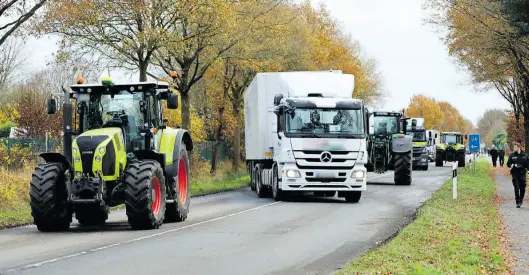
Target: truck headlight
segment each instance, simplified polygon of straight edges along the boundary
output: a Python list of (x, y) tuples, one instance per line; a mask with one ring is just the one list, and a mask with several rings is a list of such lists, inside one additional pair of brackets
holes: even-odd
[(287, 170), (286, 173), (287, 177), (292, 178), (300, 178), (301, 176), (298, 170)]
[(365, 174), (364, 175), (364, 171), (353, 171), (352, 175), (351, 173), (351, 178), (359, 179), (363, 179)]

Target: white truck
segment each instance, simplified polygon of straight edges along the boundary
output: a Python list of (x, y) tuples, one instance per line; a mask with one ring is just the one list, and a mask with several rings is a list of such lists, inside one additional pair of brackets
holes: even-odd
[(438, 130), (430, 129), (432, 130), (427, 130), (427, 134), (428, 140), (427, 146), (429, 162), (434, 162), (436, 157), (436, 148), (437, 144), (440, 144), (440, 133)]
[(367, 110), (362, 101), (351, 98), (354, 87), (354, 76), (337, 71), (314, 71), (310, 72), (284, 72), (258, 73), (248, 87), (244, 96), (245, 142), (247, 166), (251, 176), (252, 190), (256, 191), (258, 197), (266, 197), (270, 195), (276, 200), (282, 200), (286, 195), (294, 193), (312, 192), (317, 196), (335, 196), (342, 197), (349, 202), (359, 202), (362, 191), (366, 190), (366, 170), (364, 166), (367, 162), (366, 139), (368, 133)]

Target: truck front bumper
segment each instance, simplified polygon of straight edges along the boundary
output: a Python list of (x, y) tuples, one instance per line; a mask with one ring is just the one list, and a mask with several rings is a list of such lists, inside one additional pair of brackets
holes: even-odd
[(420, 157), (414, 158), (413, 161), (413, 166), (419, 166), (423, 167), (424, 166), (428, 166), (429, 164), (429, 158), (428, 153), (423, 153), (425, 154), (420, 155)]
[(367, 173), (367, 169), (362, 165), (358, 164), (352, 169), (336, 170), (338, 169), (300, 169), (294, 164), (286, 164), (282, 167), (281, 174), (281, 179), (279, 179), (279, 185), (281, 190), (286, 191), (366, 191)]

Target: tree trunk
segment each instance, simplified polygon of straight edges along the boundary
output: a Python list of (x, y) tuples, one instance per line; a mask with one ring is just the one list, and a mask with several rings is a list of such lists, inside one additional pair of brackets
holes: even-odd
[(190, 130), (191, 125), (190, 122), (190, 107), (189, 96), (188, 92), (181, 92), (180, 96), (181, 96), (182, 103), (181, 108), (181, 113), (182, 129)]
[(213, 156), (211, 163), (211, 169), (210, 173), (211, 175), (215, 175), (217, 168), (218, 163), (222, 136), (223, 120), (224, 111), (224, 107), (220, 107), (218, 110), (218, 124), (217, 128), (215, 132), (215, 142)]
[(139, 81), (142, 82), (146, 82), (147, 80), (147, 72), (148, 62), (144, 61), (145, 62), (140, 62), (139, 67)]
[(239, 106), (234, 106), (233, 110), (233, 114), (236, 121), (234, 137), (233, 142), (233, 170), (238, 171), (240, 163), (240, 155), (241, 133), (241, 128), (240, 113)]

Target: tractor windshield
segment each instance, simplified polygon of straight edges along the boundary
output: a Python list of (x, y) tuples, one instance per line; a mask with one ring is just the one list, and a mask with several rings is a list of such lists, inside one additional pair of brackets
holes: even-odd
[(394, 116), (374, 116), (373, 122), (374, 132), (375, 135), (390, 135), (398, 132), (398, 117)]
[(347, 110), (325, 109), (302, 109), (298, 108), (291, 114), (286, 114), (286, 128), (285, 134), (289, 135), (293, 134), (297, 135), (306, 136), (306, 135), (320, 137), (329, 137), (342, 136), (347, 137), (364, 134), (364, 122), (362, 110)]
[(139, 126), (144, 123), (143, 119), (143, 115), (140, 109), (140, 102), (143, 98), (143, 93), (137, 93), (131, 94), (126, 91), (122, 91), (113, 98), (109, 95), (101, 95), (101, 111), (102, 115), (103, 123), (105, 123), (112, 119), (114, 115), (126, 115), (131, 119), (135, 120), (136, 125)]
[(458, 142), (458, 140), (457, 135), (444, 135), (444, 143), (454, 145), (452, 144), (457, 144)]

